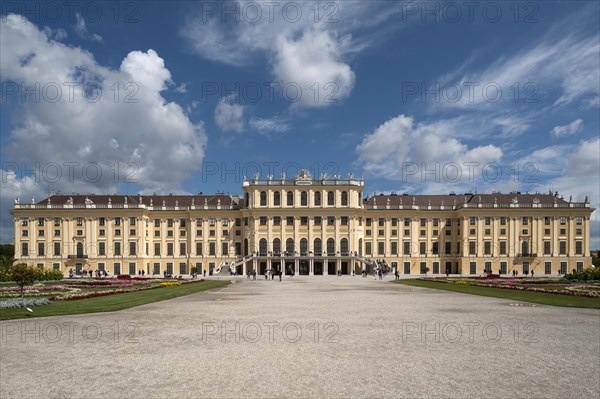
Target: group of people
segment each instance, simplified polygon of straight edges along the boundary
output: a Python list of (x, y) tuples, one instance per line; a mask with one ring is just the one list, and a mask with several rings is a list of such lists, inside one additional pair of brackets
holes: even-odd
[[(530, 273), (531, 275), (531, 277), (534, 277), (534, 272), (533, 270), (530, 272), (527, 270), (525, 270), (523, 274), (527, 277)], [(514, 277), (518, 276), (519, 273), (518, 272), (515, 268), (512, 272), (512, 276)]]
[[(81, 271), (81, 277), (83, 278), (88, 277), (93, 278), (94, 276), (98, 278), (103, 277), (107, 277), (108, 273), (104, 270), (96, 270), (94, 271), (90, 269), (91, 270), (87, 270)], [(72, 278), (76, 276), (76, 274), (73, 269), (69, 269), (69, 278)]]

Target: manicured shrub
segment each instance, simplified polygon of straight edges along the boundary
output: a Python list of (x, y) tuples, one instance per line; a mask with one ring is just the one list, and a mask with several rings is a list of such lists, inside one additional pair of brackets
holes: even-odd
[(596, 280), (600, 280), (600, 268), (593, 267), (595, 268), (589, 268), (579, 271), (573, 270), (573, 272), (565, 275), (564, 277), (569, 280), (580, 280), (585, 281)]
[(117, 276), (117, 279), (131, 279), (131, 276), (127, 274), (121, 274)]
[(19, 298), (11, 298), (11, 299), (0, 301), (0, 309), (5, 309), (18, 308), (40, 306), (48, 305), (52, 302), (45, 298), (25, 298), (27, 299)]

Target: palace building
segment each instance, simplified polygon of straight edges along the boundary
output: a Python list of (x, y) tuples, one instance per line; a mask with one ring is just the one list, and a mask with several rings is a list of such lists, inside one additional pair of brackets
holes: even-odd
[(25, 204), (16, 199), (14, 208), (15, 260), (39, 267), (68, 271), (104, 270), (112, 275), (137, 274), (142, 270), (148, 275), (186, 275), (195, 267), (209, 274), (225, 265), (243, 275), (253, 271), (261, 274), (270, 269), (303, 275), (351, 274), (371, 269), (375, 261), (382, 260), (401, 274), (481, 274), (486, 270), (507, 275), (516, 269), (520, 274), (533, 272), (537, 275), (555, 275), (591, 266), (590, 245), (590, 216), (593, 211), (587, 199), (583, 202), (567, 201), (556, 194), (528, 194), (514, 193), (426, 195), (379, 195), (364, 198), (364, 180), (351, 177), (314, 179), (304, 170), (294, 179), (254, 178), (243, 182), (243, 197), (224, 195), (52, 195), (42, 201)]

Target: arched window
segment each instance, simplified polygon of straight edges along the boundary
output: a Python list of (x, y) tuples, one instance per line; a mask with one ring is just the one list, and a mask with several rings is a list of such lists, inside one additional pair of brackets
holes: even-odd
[(344, 190), (341, 194), (341, 205), (344, 206), (348, 206), (348, 193), (345, 191)]
[(318, 191), (314, 193), (314, 205), (317, 206), (321, 206), (321, 192)]
[(275, 191), (277, 192), (274, 192), (274, 205), (276, 206), (280, 206), (281, 204), (281, 195), (279, 191)]
[(333, 238), (329, 238), (327, 241), (327, 255), (335, 255), (335, 242)]
[(340, 242), (340, 249), (341, 255), (348, 255), (349, 251), (348, 245), (348, 241), (346, 238), (342, 238)]
[(275, 238), (273, 241), (273, 253), (277, 255), (281, 253), (281, 242), (279, 238)]
[(303, 191), (301, 193), (301, 206), (307, 206), (307, 192)]
[(322, 253), (322, 242), (320, 238), (315, 238), (313, 248), (315, 256), (316, 255), (321, 255)]
[(358, 247), (358, 252), (361, 257), (363, 253), (362, 248), (363, 241), (362, 238), (359, 238)]
[(84, 254), (84, 249), (83, 244), (84, 243), (78, 242), (76, 248), (76, 252), (78, 257), (81, 258)]
[(334, 206), (335, 204), (335, 195), (333, 191), (329, 191), (327, 196), (328, 198), (328, 206)]
[(522, 244), (522, 255), (527, 256), (525, 255), (529, 255), (529, 243), (527, 241), (523, 241)]
[(300, 241), (300, 254), (303, 255), (307, 255), (308, 251), (308, 242), (306, 238), (302, 238)]
[(259, 254), (262, 256), (266, 256), (268, 250), (267, 241), (265, 238), (261, 238), (259, 242)]
[(263, 190), (260, 194), (260, 206), (267, 206), (267, 193), (264, 191)]
[(292, 191), (288, 191), (287, 194), (287, 205), (289, 206), (293, 206), (294, 204), (294, 193)]
[(294, 253), (294, 241), (292, 238), (288, 238), (286, 241), (286, 252), (291, 255), (292, 254)]

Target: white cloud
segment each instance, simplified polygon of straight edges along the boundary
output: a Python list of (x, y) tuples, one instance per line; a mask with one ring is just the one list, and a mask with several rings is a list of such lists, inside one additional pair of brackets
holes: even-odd
[(288, 131), (290, 128), (289, 124), (284, 120), (279, 118), (258, 118), (252, 117), (249, 122), (250, 127), (255, 130), (260, 134), (266, 135), (270, 135), (272, 133), (282, 133)]
[[(12, 14), (4, 17), (0, 23), (0, 46), (2, 50), (0, 65), (3, 80), (11, 80), (29, 87), (52, 85), (61, 89), (61, 95), (53, 102), (42, 93), (39, 101), (15, 102), (17, 108), (12, 116), (13, 126), (5, 151), (7, 161), (25, 165), (30, 170), (37, 162), (42, 170), (49, 165), (58, 165), (61, 176), (57, 179), (36, 172), (36, 179), (45, 192), (49, 190), (68, 192), (118, 192), (129, 182), (145, 192), (168, 192), (177, 190), (181, 182), (191, 177), (201, 167), (206, 140), (203, 124), (191, 122), (179, 105), (165, 100), (161, 93), (170, 82), (171, 75), (163, 60), (154, 50), (130, 52), (123, 60), (119, 68), (114, 69), (100, 65), (89, 52), (50, 39), (46, 34), (24, 18)], [(95, 95), (84, 96), (82, 87), (96, 88)], [(73, 177), (69, 178), (68, 163), (75, 163)], [(70, 97), (67, 82), (77, 83)], [(90, 169), (83, 171), (89, 165), (98, 165)], [(7, 204), (2, 203), (3, 209), (8, 209)]]
[[(443, 171), (448, 165), (458, 165), (461, 169), (460, 173), (464, 178), (468, 178), (466, 166), (470, 164), (477, 164), (480, 168), (489, 163), (496, 163), (501, 161), (504, 152), (499, 148), (493, 145), (470, 147), (454, 137), (455, 129), (460, 129), (460, 124), (455, 120), (443, 120), (428, 124), (415, 124), (411, 116), (399, 115), (378, 126), (373, 132), (365, 136), (361, 144), (357, 145), (358, 161), (367, 173), (396, 180), (411, 181), (421, 179), (428, 170), (433, 171), (437, 168), (439, 177), (443, 177)], [(410, 173), (415, 168), (419, 169), (416, 174)], [(445, 169), (449, 173), (454, 173), (454, 166), (451, 170)]]
[(556, 137), (571, 135), (575, 135), (583, 130), (583, 123), (582, 119), (578, 119), (568, 124), (560, 126), (556, 126), (553, 128), (551, 133)]
[(80, 13), (76, 12), (75, 15), (75, 20), (76, 18), (74, 29), (79, 36), (84, 39), (90, 39), (97, 42), (103, 42), (103, 38), (97, 34), (91, 34), (88, 32), (85, 20)]
[(187, 92), (187, 88), (185, 83), (183, 83), (181, 84), (175, 88), (175, 91), (178, 93), (183, 94)]
[[(325, 107), (345, 99), (354, 87), (355, 75), (347, 61), (350, 56), (370, 46), (376, 36), (382, 36), (382, 23), (394, 16), (401, 8), (401, 4), (387, 3), (328, 1), (305, 2), (285, 1), (272, 3), (225, 1), (208, 4), (202, 3), (197, 14), (189, 16), (179, 33), (188, 40), (194, 52), (207, 59), (239, 67), (243, 67), (265, 58), (270, 61), (273, 76), (281, 86), (298, 84), (302, 91), (302, 97), (297, 98), (292, 88), (286, 97), (299, 100), (291, 103), (297, 107)], [(399, 23), (392, 26), (397, 29)]]
[(554, 175), (549, 180), (545, 180), (533, 188), (545, 193), (550, 189), (558, 192), (568, 198), (572, 196), (574, 201), (582, 202), (587, 196), (591, 206), (596, 209), (591, 218), (591, 234), (592, 248), (600, 248), (600, 192), (600, 139), (585, 140), (573, 145), (555, 146), (542, 150), (555, 155), (548, 157), (548, 163), (553, 161), (559, 165), (553, 169)]
[(234, 104), (235, 97), (231, 95), (221, 99), (215, 109), (215, 122), (218, 127), (225, 132), (230, 131), (234, 131), (241, 134), (244, 130), (244, 117), (245, 107), (239, 104)]
[[(592, 34), (582, 28), (591, 15), (598, 15), (591, 5), (576, 12), (558, 23), (538, 40), (512, 55), (503, 55), (499, 57), (484, 70), (470, 73), (463, 73), (467, 66), (463, 65), (456, 71), (440, 78), (445, 84), (456, 82), (464, 91), (458, 102), (444, 101), (440, 105), (450, 108), (481, 108), (492, 109), (497, 108), (499, 103), (519, 103), (532, 104), (540, 101), (542, 96), (547, 97), (553, 88), (560, 91), (553, 105), (564, 105), (580, 99), (585, 103), (594, 102), (600, 93), (600, 39), (595, 28)], [(501, 93), (501, 100), (495, 100), (497, 93)], [(468, 87), (474, 87), (470, 96)]]
[(278, 38), (275, 52), (273, 70), (276, 77), (281, 81), (283, 86), (297, 85), (300, 90), (288, 93), (292, 101), (298, 98), (298, 103), (307, 107), (324, 107), (336, 103), (349, 96), (355, 81), (355, 74), (343, 60), (344, 47), (348, 46), (350, 39), (349, 37), (338, 39), (329, 32), (317, 29), (304, 30), (302, 35), (296, 40), (284, 36)]

